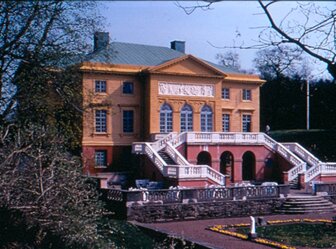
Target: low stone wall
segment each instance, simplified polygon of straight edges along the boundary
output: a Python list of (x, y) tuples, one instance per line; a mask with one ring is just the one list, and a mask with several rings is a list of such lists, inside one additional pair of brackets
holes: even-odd
[(109, 189), (104, 192), (107, 203), (110, 210), (115, 212), (118, 217), (141, 222), (152, 222), (173, 221), (195, 219), (203, 219), (225, 217), (272, 214), (284, 202), (285, 198), (289, 192), (289, 185), (280, 185), (276, 186), (256, 186), (234, 187), (227, 188), (223, 187), (198, 188), (188, 189), (181, 189), (177, 188), (161, 190), (133, 189), (128, 191), (124, 190)]
[(275, 210), (280, 207), (285, 200), (285, 198), (278, 198), (274, 199), (247, 200), (229, 201), (204, 202), (200, 203), (174, 203), (168, 204), (146, 203), (141, 205), (134, 203), (127, 208), (127, 219), (145, 223), (190, 220), (205, 219), (216, 218), (233, 217), (254, 215), (268, 215), (274, 213)]
[(335, 204), (336, 204), (336, 183), (315, 183), (313, 187), (312, 185), (313, 191), (314, 194), (325, 196), (324, 197)]

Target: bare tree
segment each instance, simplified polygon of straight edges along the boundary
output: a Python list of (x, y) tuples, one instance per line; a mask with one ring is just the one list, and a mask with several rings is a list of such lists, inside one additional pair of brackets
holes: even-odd
[(0, 90), (0, 121), (3, 121), (12, 112), (17, 100), (15, 95), (17, 94), (15, 83), (16, 79), (21, 78), (25, 78), (27, 71), (21, 71), (22, 65), (29, 65), (30, 67), (57, 68), (63, 65), (73, 62), (79, 55), (88, 51), (88, 37), (92, 35), (100, 19), (96, 16), (96, 5), (94, 2), (80, 1), (69, 2), (59, 1), (1, 1), (0, 6)]
[(221, 64), (225, 66), (233, 67), (234, 68), (239, 70), (241, 66), (240, 63), (239, 54), (235, 51), (231, 51), (233, 50), (226, 52), (223, 54), (218, 54), (217, 53), (216, 58), (219, 62)]
[(280, 78), (281, 76), (285, 76), (289, 77), (292, 75), (296, 74), (300, 71), (302, 71), (302, 66), (306, 67), (305, 63), (303, 64), (304, 59), (303, 58), (302, 51), (298, 49), (292, 48), (288, 46), (283, 45), (283, 46), (272, 47), (260, 50), (256, 53), (256, 57), (253, 61), (257, 69), (263, 78), (267, 79), (267, 80), (276, 78)]
[[(319, 60), (327, 64), (327, 70), (335, 80), (336, 78), (336, 24), (336, 16), (335, 3), (331, 4), (335, 8), (322, 7), (313, 2), (298, 2), (296, 8), (291, 9), (283, 19), (277, 21), (274, 14), (276, 11), (276, 5), (278, 1), (267, 1), (258, 0), (258, 1), (270, 24), (270, 26), (264, 29), (259, 35), (259, 39), (262, 44), (267, 45), (277, 46), (281, 44), (292, 44), (314, 58)], [(302, 21), (300, 23), (298, 17), (300, 17)]]
[(66, 247), (88, 248), (101, 247), (98, 231), (98, 222), (104, 214), (103, 206), (100, 202), (94, 185), (90, 184), (88, 179), (82, 176), (80, 158), (74, 157), (64, 149), (62, 136), (50, 128), (32, 125), (28, 128), (22, 129), (13, 125), (8, 127), (0, 129), (0, 207), (6, 206), (9, 210), (15, 210), (22, 214), (28, 225), (38, 227), (34, 240), (35, 246), (40, 248), (50, 234), (61, 237), (59, 241), (63, 241)]
[[(283, 1), (275, 0), (270, 1), (258, 0), (259, 5), (269, 22), (269, 26), (261, 27), (261, 31), (258, 37), (258, 44), (245, 44), (229, 46), (225, 45), (221, 48), (256, 49), (262, 49), (272, 46), (287, 45), (291, 45), (301, 50), (308, 55), (326, 64), (328, 72), (336, 80), (336, 3), (329, 2), (330, 6), (328, 7), (314, 1), (297, 2), (296, 7), (288, 10), (287, 14), (282, 17), (278, 18), (277, 6), (285, 4)], [(221, 0), (206, 0), (190, 6), (177, 5), (184, 10), (186, 14), (191, 14), (197, 9), (207, 10), (215, 6), (215, 2), (221, 2)]]

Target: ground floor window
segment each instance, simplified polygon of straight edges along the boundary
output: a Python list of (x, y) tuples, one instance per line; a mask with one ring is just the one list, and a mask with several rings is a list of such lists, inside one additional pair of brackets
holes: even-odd
[(95, 166), (98, 167), (106, 167), (107, 165), (107, 151), (105, 150), (96, 150), (95, 153)]
[(134, 131), (134, 111), (132, 110), (124, 110), (123, 113), (123, 132), (126, 133), (133, 133)]
[(107, 111), (105, 110), (96, 110), (95, 113), (95, 131), (98, 132), (107, 132)]
[(245, 115), (245, 113), (242, 117), (242, 131), (245, 132), (250, 132), (251, 130), (251, 115)]
[(223, 132), (229, 132), (230, 130), (230, 115), (228, 114), (222, 114), (222, 128)]

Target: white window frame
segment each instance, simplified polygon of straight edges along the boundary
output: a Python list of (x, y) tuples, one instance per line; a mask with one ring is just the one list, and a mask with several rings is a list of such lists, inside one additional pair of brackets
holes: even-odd
[(99, 109), (95, 110), (95, 132), (98, 133), (106, 133), (107, 131), (107, 110), (103, 109)]
[(251, 101), (252, 99), (252, 93), (251, 89), (243, 89), (242, 95), (242, 99), (245, 101)]
[(222, 88), (221, 97), (223, 99), (229, 100), (230, 98), (230, 88)]
[[(134, 95), (134, 89), (135, 91), (134, 86), (134, 82), (132, 81), (123, 81), (122, 86), (122, 94), (125, 95)], [(126, 84), (129, 85), (133, 86), (131, 88), (132, 91), (130, 92), (125, 92), (124, 89), (125, 91), (124, 87)]]
[(200, 114), (201, 122), (201, 131), (204, 132), (212, 132), (213, 130), (213, 114), (212, 109), (210, 106), (206, 105), (204, 105), (201, 110), (201, 116)]
[(167, 133), (172, 132), (173, 128), (173, 112), (172, 108), (169, 104), (165, 103), (160, 107), (160, 133)]
[(95, 86), (94, 84), (95, 89), (95, 93), (106, 93), (107, 91), (107, 84), (106, 80), (95, 80)]
[(95, 159), (94, 157), (95, 167), (98, 168), (106, 168), (107, 166), (107, 150), (102, 149), (99, 149), (95, 150)]
[[(123, 133), (129, 133), (127, 134), (134, 133), (134, 129), (135, 111), (132, 109), (123, 109), (122, 114), (122, 129)], [(128, 115), (128, 114), (133, 114), (129, 116)], [(124, 114), (128, 113), (127, 114), (127, 115)]]
[(180, 128), (181, 132), (189, 131), (193, 131), (193, 111), (191, 106), (187, 104), (185, 104), (182, 108), (180, 114)]
[(242, 131), (245, 132), (251, 132), (252, 128), (252, 115), (250, 114), (243, 114), (242, 117)]
[(230, 114), (226, 113), (222, 113), (222, 131), (225, 132), (230, 132)]

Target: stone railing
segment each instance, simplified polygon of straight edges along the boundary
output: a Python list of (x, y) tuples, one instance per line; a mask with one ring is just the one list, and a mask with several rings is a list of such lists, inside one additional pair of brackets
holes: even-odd
[(315, 166), (321, 163), (321, 161), (312, 154), (302, 146), (300, 144), (296, 143), (282, 143), (286, 148), (295, 153), (301, 158), (309, 165), (311, 166)]
[(314, 193), (323, 192), (328, 193), (328, 195), (336, 195), (336, 182), (332, 183), (315, 183), (315, 186), (313, 188)]
[(306, 171), (306, 163), (297, 156), (283, 145), (275, 141), (275, 140), (263, 133), (226, 133), (204, 132), (187, 132), (183, 137), (187, 143), (212, 143), (235, 144), (242, 144), (259, 145), (263, 145), (278, 153), (286, 160), (291, 163), (294, 167), (288, 171), (288, 180), (290, 181), (296, 178), (298, 174)]
[(305, 182), (308, 182), (312, 180), (317, 176), (321, 174), (327, 174), (325, 175), (331, 174), (335, 175), (336, 173), (336, 163), (321, 163), (317, 165), (313, 167), (312, 167), (306, 171), (305, 176)]
[(225, 185), (225, 180), (226, 176), (211, 168), (210, 166), (206, 165), (168, 165), (168, 166), (164, 168), (164, 175), (174, 178), (183, 179), (193, 179), (197, 178), (201, 179), (208, 178), (217, 184), (221, 185)]
[(168, 134), (162, 138), (152, 143), (151, 144), (151, 145), (155, 151), (159, 151), (165, 147), (168, 141), (169, 143), (173, 138), (177, 136), (177, 133), (176, 132), (172, 132)]
[(177, 149), (173, 146), (172, 146), (170, 142), (168, 142), (166, 148), (165, 146), (165, 150), (172, 159), (179, 165), (190, 165), (190, 163), (186, 160), (184, 156), (181, 155)]
[(132, 204), (136, 202), (139, 204), (149, 202), (155, 202), (160, 204), (171, 203), (177, 203), (202, 202), (225, 201), (249, 200), (260, 199), (278, 198), (287, 196), (290, 188), (289, 185), (280, 185), (276, 186), (259, 186), (237, 187), (231, 187), (227, 188), (223, 187), (196, 188), (188, 189), (179, 189), (157, 190), (150, 190), (142, 189), (131, 191), (123, 190), (107, 189), (107, 199), (111, 201), (130, 203)]
[[(277, 142), (265, 134), (263, 133), (236, 133), (230, 132), (226, 133), (208, 132), (184, 132), (179, 134), (171, 133), (159, 140), (144, 147), (143, 146), (144, 143), (133, 143), (133, 153), (147, 154), (159, 169), (162, 171), (165, 163), (158, 159), (154, 151), (158, 151), (164, 148), (178, 165), (185, 166), (191, 166), (187, 161), (175, 148), (184, 143), (205, 143), (209, 144), (213, 143), (234, 144), (239, 144), (264, 145), (277, 153), (294, 166), (288, 171), (288, 181), (291, 181), (298, 177), (298, 174), (305, 173), (305, 182), (308, 182), (321, 173), (335, 173), (334, 167), (327, 163), (322, 163), (315, 157), (301, 146), (296, 143), (288, 143), (282, 144)], [(212, 174), (214, 179), (220, 179), (219, 172), (209, 169), (208, 170), (210, 179)], [(171, 175), (178, 175), (177, 169), (169, 168), (171, 169), (165, 169), (166, 172), (171, 171)], [(203, 169), (196, 165), (193, 166), (199, 167), (193, 171), (202, 171)], [(308, 171), (306, 162), (312, 166)], [(153, 147), (149, 151), (147, 146)], [(180, 173), (184, 170), (185, 169), (181, 169)], [(299, 158), (296, 154), (300, 155)]]
[(133, 149), (133, 153), (138, 154), (146, 154), (148, 157), (155, 165), (162, 173), (164, 169), (164, 166), (167, 166), (167, 164), (158, 153), (151, 145), (151, 143), (134, 143), (133, 146), (132, 151)]

